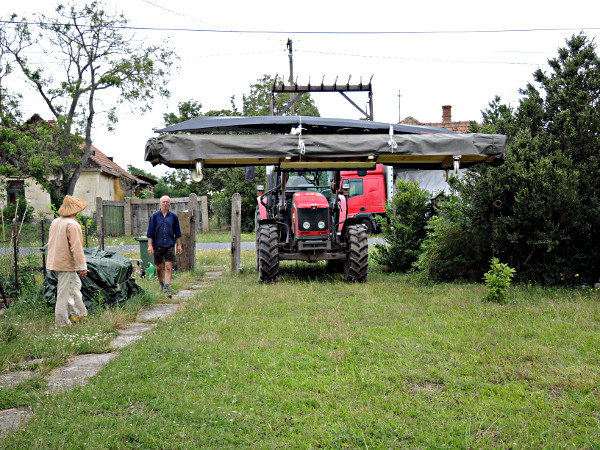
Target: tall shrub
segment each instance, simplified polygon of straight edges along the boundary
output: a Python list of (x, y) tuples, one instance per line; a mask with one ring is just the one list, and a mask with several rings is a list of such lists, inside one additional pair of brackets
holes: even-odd
[[(469, 264), (473, 272), (481, 267), (481, 261), (490, 261), (493, 255), (513, 266), (519, 279), (546, 284), (562, 284), (580, 280), (592, 284), (600, 275), (600, 196), (600, 62), (593, 43), (582, 33), (567, 40), (565, 48), (559, 49), (557, 58), (549, 60), (549, 72), (537, 70), (533, 75), (536, 84), (530, 83), (521, 91), (522, 97), (517, 108), (501, 104), (497, 97), (484, 112), (483, 132), (499, 132), (507, 135), (507, 156), (505, 165), (495, 168), (481, 165), (455, 186), (463, 204), (470, 207), (464, 211), (467, 225), (463, 232), (471, 234), (477, 250)], [(443, 261), (442, 255), (435, 255), (436, 248), (428, 248), (432, 260)], [(457, 252), (462, 252), (464, 243), (458, 240)]]
[(382, 231), (386, 244), (375, 244), (374, 260), (386, 266), (389, 270), (401, 272), (410, 269), (413, 263), (417, 258), (420, 246), (425, 236), (425, 226), (427, 222), (430, 196), (429, 192), (420, 188), (416, 181), (410, 181), (398, 180), (397, 185), (397, 192), (386, 205), (387, 222), (383, 220)]

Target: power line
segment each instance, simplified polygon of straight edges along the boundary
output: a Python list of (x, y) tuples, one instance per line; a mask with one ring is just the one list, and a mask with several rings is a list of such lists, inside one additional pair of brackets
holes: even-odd
[[(290, 35), (294, 34), (307, 35), (396, 35), (425, 35), (448, 34), (486, 34), (528, 32), (552, 32), (600, 30), (600, 27), (554, 28), (507, 29), (491, 30), (440, 30), (418, 31), (328, 31), (299, 31), (267, 30), (234, 30), (220, 29), (198, 28), (174, 28), (152, 27), (120, 26), (113, 26), (114, 29), (126, 29), (144, 31), (198, 32), (201, 33), (233, 33), (256, 34), (285, 34)], [(36, 25), (40, 26), (49, 25), (51, 23), (41, 22), (14, 21), (0, 20), (0, 22), (9, 25)], [(62, 24), (66, 26), (70, 24)]]
[(494, 61), (476, 61), (456, 60), (425, 58), (413, 58), (398, 56), (365, 55), (357, 54), (340, 53), (309, 50), (299, 50), (300, 53), (323, 54), (321, 55), (341, 56), (362, 58), (383, 59), (403, 60), (410, 61), (437, 62), (467, 64), (495, 64), (518, 65), (532, 65), (536, 66), (543, 65), (543, 63), (525, 62)]

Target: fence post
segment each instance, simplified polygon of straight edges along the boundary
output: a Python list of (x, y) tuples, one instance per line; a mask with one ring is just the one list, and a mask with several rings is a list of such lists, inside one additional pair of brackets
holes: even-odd
[(241, 247), (240, 243), (241, 237), (241, 195), (238, 193), (234, 193), (232, 197), (231, 227), (231, 272), (236, 274), (240, 272), (240, 261)]
[(103, 201), (101, 197), (96, 197), (96, 216), (97, 230), (99, 241), (99, 246), (100, 250), (104, 250), (104, 233), (103, 212), (103, 208), (102, 201)]
[[(43, 251), (42, 252), (42, 264), (43, 276), (45, 279), (46, 275), (46, 251), (44, 248), (45, 246), (45, 219), (41, 217), (40, 225), (41, 223), (41, 242)], [(87, 237), (86, 235), (86, 239), (87, 241)]]
[(181, 255), (178, 255), (178, 270), (192, 270), (195, 266), (195, 235), (196, 237), (194, 212), (191, 208), (190, 210), (182, 212), (178, 214), (182, 236), (182, 244), (183, 250)]
[(132, 227), (131, 204), (131, 198), (129, 197), (125, 197), (124, 212), (123, 211), (124, 223), (124, 232), (125, 236), (130, 236), (133, 234), (132, 231)]
[[(199, 204), (197, 195), (194, 193), (190, 193), (188, 199), (188, 210), (192, 212), (193, 213), (192, 217), (194, 218), (194, 222), (196, 222), (196, 218), (200, 219), (199, 208)], [(197, 230), (194, 228), (192, 231), (194, 234)]]
[[(12, 232), (13, 247), (14, 265), (14, 274), (15, 292), (19, 292), (19, 279), (18, 272), (19, 274), (18, 263), (19, 255), (18, 240), (19, 236), (18, 227), (18, 217), (17, 213), (18, 209), (16, 207), (15, 211), (15, 215), (13, 223)], [(17, 206), (18, 208), (18, 201)]]
[(201, 220), (202, 232), (209, 232), (209, 224), (208, 203), (207, 196), (202, 196), (200, 197), (201, 209)]

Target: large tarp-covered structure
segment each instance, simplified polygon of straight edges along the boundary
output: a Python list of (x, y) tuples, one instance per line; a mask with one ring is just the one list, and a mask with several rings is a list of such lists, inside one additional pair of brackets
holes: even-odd
[(201, 117), (168, 127), (157, 131), (169, 133), (149, 139), (146, 145), (145, 159), (153, 164), (163, 164), (175, 168), (197, 168), (199, 163), (204, 167), (219, 167), (259, 165), (275, 165), (285, 169), (341, 169), (372, 168), (377, 163), (401, 167), (415, 167), (433, 169), (447, 169), (452, 167), (458, 158), (461, 168), (483, 162), (495, 165), (502, 164), (505, 154), (505, 136), (490, 134), (458, 134), (441, 128), (412, 126), (355, 120), (302, 117)]
[[(86, 248), (84, 252), (88, 269), (88, 275), (82, 278), (82, 292), (84, 303), (89, 310), (93, 310), (93, 306), (101, 300), (103, 305), (109, 306), (123, 303), (132, 296), (142, 291), (141, 287), (137, 284), (132, 276), (133, 268), (131, 261), (118, 252)], [(42, 286), (42, 294), (48, 305), (52, 306), (56, 305), (56, 294), (57, 276), (48, 270)]]

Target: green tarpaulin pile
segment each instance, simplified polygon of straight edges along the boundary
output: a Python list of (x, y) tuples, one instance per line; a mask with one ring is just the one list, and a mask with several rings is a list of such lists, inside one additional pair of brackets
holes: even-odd
[[(82, 292), (84, 303), (88, 309), (93, 309), (94, 305), (110, 306), (123, 303), (132, 296), (142, 291), (141, 287), (137, 284), (132, 276), (133, 266), (130, 260), (117, 252), (86, 248), (84, 252), (88, 269), (87, 277), (82, 278)], [(56, 294), (57, 276), (51, 272), (47, 271), (41, 294), (50, 306), (54, 306), (56, 302)]]

